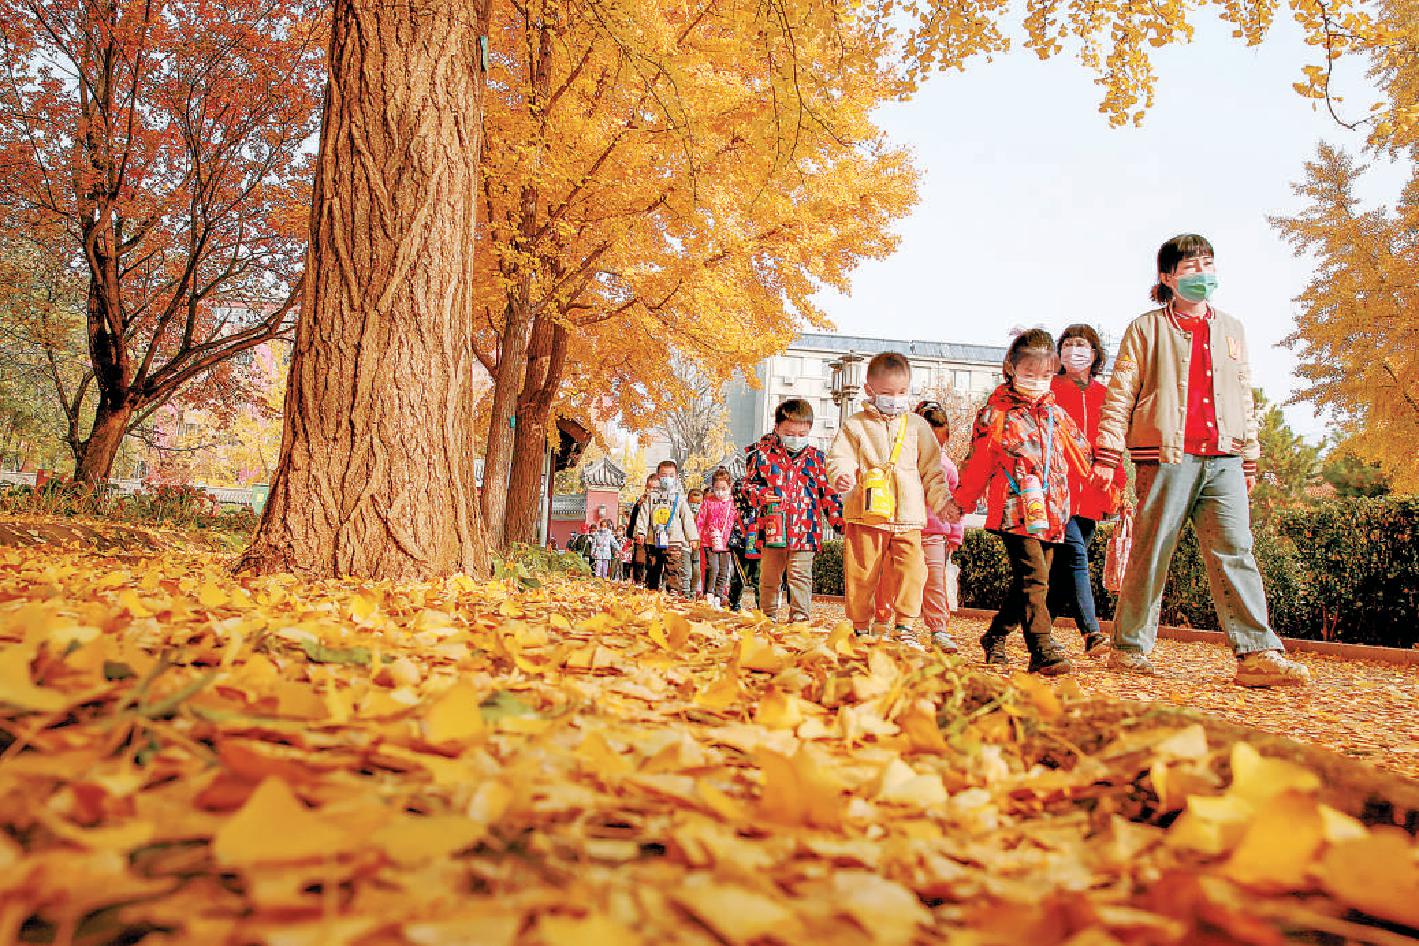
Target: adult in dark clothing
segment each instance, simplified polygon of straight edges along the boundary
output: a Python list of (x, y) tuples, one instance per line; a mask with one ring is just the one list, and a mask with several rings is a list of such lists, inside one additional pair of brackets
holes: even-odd
[(649, 494), (659, 480), (652, 474), (647, 477), (642, 493), (632, 508), (627, 523), (625, 535), (626, 541), (634, 543), (634, 549), (630, 566), (630, 580), (635, 584), (641, 584), (647, 575), (647, 547), (641, 542), (636, 541), (635, 531), (636, 523), (643, 507), (649, 500)]

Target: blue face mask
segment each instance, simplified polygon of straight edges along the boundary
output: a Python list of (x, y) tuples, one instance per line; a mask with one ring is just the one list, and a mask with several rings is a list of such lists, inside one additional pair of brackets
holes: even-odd
[(786, 450), (792, 453), (797, 453), (806, 447), (809, 442), (809, 436), (803, 436), (781, 435), (780, 438)]
[(1186, 301), (1196, 303), (1208, 301), (1217, 289), (1218, 283), (1216, 275), (1212, 273), (1193, 273), (1179, 277), (1177, 281), (1177, 294)]

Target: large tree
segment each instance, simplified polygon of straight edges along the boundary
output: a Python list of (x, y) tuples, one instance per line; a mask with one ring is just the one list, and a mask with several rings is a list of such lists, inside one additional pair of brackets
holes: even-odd
[(811, 296), (825, 284), (842, 289), (858, 260), (888, 253), (895, 242), (888, 227), (913, 201), (915, 177), (905, 153), (888, 146), (869, 113), (901, 88), (889, 45), (865, 17), (839, 16), (831, 4), (799, 3), (779, 12), (718, 0), (693, 8), (609, 2), (583, 6), (533, 0), (500, 7), (492, 33), (502, 53), (495, 58), (485, 120), (483, 255), (479, 258), (480, 355), (494, 380), (483, 510), (493, 541), (527, 541), (533, 529), (543, 450), (559, 411), (593, 422), (619, 407), (624, 424), (641, 431), (713, 389), (731, 373), (779, 349), (802, 323), (824, 324)]
[(477, 7), (452, 0), (336, 0), (331, 25), (330, 70), (317, 163), (303, 299), (286, 399), (282, 447), (271, 495), (256, 536), (238, 567), (319, 575), (416, 579), (453, 572), (484, 573), (489, 562), (474, 490), (476, 361), (473, 351), (473, 253), (484, 80), (479, 39), (483, 20)]
[(1409, 177), (1393, 208), (1363, 205), (1356, 190), (1367, 168), (1341, 148), (1322, 143), (1296, 190), (1307, 202), (1301, 213), (1272, 221), (1299, 254), (1311, 255), (1317, 265), (1312, 278), (1296, 301), (1299, 308), (1296, 331), (1285, 340), (1300, 356), (1299, 373), (1306, 383), (1297, 395), (1336, 415), (1345, 433), (1344, 450), (1379, 464), (1397, 491), (1419, 492), (1419, 105), (1419, 0), (1391, 0), (1378, 6), (1383, 43), (1374, 46), (1372, 73), (1389, 98), (1376, 109), (1368, 141), (1370, 151), (1408, 167)]
[[(78, 475), (91, 480), (107, 476), (122, 438), (151, 411), (230, 356), (271, 338), (287, 327), (302, 245), (309, 170), (301, 152), (313, 129), (320, 74), (320, 4), (308, 0), (0, 0), (0, 223), (13, 239), (31, 239), (39, 252), (83, 269), (86, 284), (83, 305), (91, 367), (80, 383), (97, 395), (82, 435), (70, 437)], [(275, 298), (276, 305), (232, 305)], [(65, 408), (76, 427), (80, 410)]]

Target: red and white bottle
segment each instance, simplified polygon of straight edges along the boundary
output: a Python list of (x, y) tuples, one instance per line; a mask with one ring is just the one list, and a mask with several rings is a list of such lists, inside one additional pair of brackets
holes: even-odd
[(1020, 497), (1023, 508), (1023, 519), (1026, 530), (1033, 534), (1046, 532), (1049, 528), (1048, 514), (1043, 487), (1040, 478), (1033, 474), (1026, 474), (1020, 478)]

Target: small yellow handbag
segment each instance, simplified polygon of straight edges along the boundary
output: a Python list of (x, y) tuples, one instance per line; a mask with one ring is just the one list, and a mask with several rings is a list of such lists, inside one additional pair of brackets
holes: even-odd
[(893, 484), (893, 475), (904, 446), (909, 420), (909, 416), (902, 416), (886, 469), (876, 466), (865, 471), (860, 484), (863, 494), (863, 519), (866, 524), (875, 525), (891, 523), (896, 519), (896, 500)]

